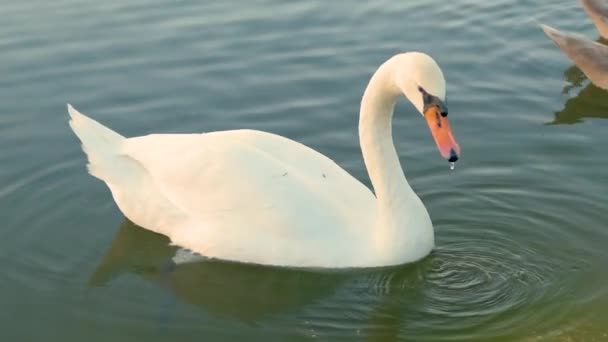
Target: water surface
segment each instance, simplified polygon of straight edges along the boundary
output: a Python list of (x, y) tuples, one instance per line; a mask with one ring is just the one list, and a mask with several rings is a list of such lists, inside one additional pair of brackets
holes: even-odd
[[(223, 2), (171, 1), (89, 2), (72, 0), (44, 1), (28, 0), (3, 4), (3, 28), (0, 32), (0, 258), (1, 336), (3, 340), (114, 341), (206, 340), (439, 341), (597, 341), (608, 340), (607, 246), (608, 160), (608, 93), (589, 84), (537, 27), (539, 21), (596, 38), (597, 34), (576, 0), (536, 1), (389, 1), (349, 2), (256, 0)], [(396, 144), (408, 179), (428, 208), (436, 229), (437, 249), (423, 262), (399, 267), (341, 272), (319, 272), (208, 262), (173, 267), (170, 261), (177, 251), (163, 237), (134, 226), (120, 214), (104, 184), (86, 174), (84, 155), (67, 124), (66, 101), (127, 136), (159, 132), (199, 132), (247, 127), (271, 131), (302, 142), (329, 156), (369, 186), (358, 145), (356, 130), (359, 98), (373, 70), (390, 55), (407, 50), (423, 50), (436, 58), (447, 78), (451, 123), (464, 153), (453, 172), (438, 154), (426, 126), (408, 103), (399, 103), (394, 124)]]

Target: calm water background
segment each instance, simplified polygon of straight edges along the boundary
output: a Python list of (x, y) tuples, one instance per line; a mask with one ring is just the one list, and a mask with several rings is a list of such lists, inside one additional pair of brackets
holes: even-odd
[[(597, 38), (597, 34), (576, 0), (322, 1), (237, 0), (233, 1), (23, 1), (3, 1), (0, 57), (0, 339), (36, 341), (243, 341), (340, 341), (465, 341), (608, 341), (608, 210), (608, 93), (591, 86), (536, 26), (540, 21)], [(86, 174), (84, 155), (67, 124), (66, 101), (127, 136), (159, 132), (198, 132), (249, 127), (282, 134), (324, 152), (368, 185), (356, 134), (359, 99), (372, 71), (391, 54), (407, 50), (424, 50), (435, 57), (447, 77), (451, 122), (464, 153), (453, 173), (438, 154), (425, 124), (406, 102), (399, 104), (394, 126), (396, 142), (408, 178), (428, 208), (436, 228), (437, 249), (421, 263), (394, 268), (340, 272), (310, 272), (214, 262), (171, 267), (169, 260), (176, 252), (166, 239), (125, 222), (104, 185)]]

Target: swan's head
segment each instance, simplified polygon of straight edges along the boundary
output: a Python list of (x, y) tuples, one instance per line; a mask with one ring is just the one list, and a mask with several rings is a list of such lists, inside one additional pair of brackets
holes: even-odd
[(397, 83), (402, 92), (423, 116), (427, 122), (439, 150), (443, 157), (452, 163), (459, 159), (460, 152), (460, 148), (453, 135), (448, 118), (448, 110), (446, 98), (446, 83), (442, 71), (434, 60), (429, 56), (423, 53), (415, 52), (402, 54), (402, 74), (397, 76), (398, 78)]

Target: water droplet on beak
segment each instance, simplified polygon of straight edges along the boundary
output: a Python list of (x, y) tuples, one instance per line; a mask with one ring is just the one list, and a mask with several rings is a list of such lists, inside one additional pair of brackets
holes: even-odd
[(450, 162), (450, 170), (454, 170), (455, 168), (455, 162)]

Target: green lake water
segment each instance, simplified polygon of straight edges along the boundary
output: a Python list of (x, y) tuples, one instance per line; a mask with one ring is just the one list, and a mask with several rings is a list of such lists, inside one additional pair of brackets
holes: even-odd
[[(608, 93), (591, 85), (537, 26), (541, 22), (597, 39), (598, 34), (576, 0), (322, 1), (237, 0), (233, 1), (149, 0), (118, 1), (28, 0), (3, 3), (0, 41), (0, 341), (608, 341)], [(453, 172), (439, 155), (425, 123), (407, 102), (399, 103), (393, 126), (396, 145), (407, 176), (428, 209), (435, 226), (437, 247), (429, 257), (414, 265), (368, 270), (325, 272), (273, 268), (211, 261), (172, 266), (171, 260), (178, 250), (167, 239), (126, 222), (104, 184), (87, 174), (84, 154), (67, 124), (67, 102), (128, 137), (157, 132), (196, 132), (244, 128), (268, 130), (304, 143), (331, 157), (368, 186), (357, 137), (358, 106), (362, 92), (375, 68), (394, 53), (418, 49), (434, 56), (447, 78), (451, 125), (463, 151)]]

